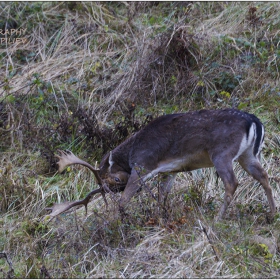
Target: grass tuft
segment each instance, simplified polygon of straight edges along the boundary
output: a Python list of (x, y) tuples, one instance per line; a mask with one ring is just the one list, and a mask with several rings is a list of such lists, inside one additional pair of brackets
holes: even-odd
[[(279, 14), (280, 6), (278, 2), (194, 2), (12, 2), (7, 4), (3, 1), (0, 5), (0, 30), (21, 29), (21, 34), (0, 34), (0, 138), (0, 277), (5, 278), (239, 278), (267, 278), (278, 277), (280, 265), (279, 254), (279, 229), (280, 217), (278, 212), (273, 223), (268, 224), (266, 215), (268, 204), (263, 190), (238, 164), (234, 165), (235, 174), (240, 184), (224, 220), (216, 223), (214, 219), (223, 200), (223, 185), (213, 169), (204, 169), (178, 175), (168, 201), (166, 213), (146, 189), (131, 199), (126, 218), (122, 220), (118, 211), (118, 201), (120, 194), (108, 195), (108, 210), (100, 195), (90, 202), (87, 217), (83, 208), (74, 209), (49, 222), (45, 209), (55, 203), (80, 199), (97, 186), (91, 173), (81, 167), (72, 167), (58, 175), (55, 156), (56, 149), (69, 149), (94, 165), (108, 152), (159, 115), (205, 108), (225, 108), (234, 107), (256, 114), (264, 123), (266, 130), (265, 144), (261, 161), (268, 173), (278, 209), (280, 191), (279, 156), (280, 152), (279, 69)], [(158, 178), (153, 178), (148, 184), (157, 197)], [(7, 38), (11, 41), (20, 38), (22, 43), (8, 43)]]

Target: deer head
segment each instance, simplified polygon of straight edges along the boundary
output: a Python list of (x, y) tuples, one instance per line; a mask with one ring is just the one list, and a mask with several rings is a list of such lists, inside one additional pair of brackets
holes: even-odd
[(259, 156), (264, 139), (264, 126), (256, 116), (251, 114), (234, 109), (226, 109), (222, 110), (203, 110), (162, 116), (149, 123), (146, 127), (129, 138), (103, 157), (98, 170), (93, 168), (90, 164), (78, 158), (70, 152), (59, 152), (59, 171), (63, 170), (67, 165), (80, 164), (89, 168), (95, 175), (100, 188), (92, 192), (83, 200), (65, 204), (60, 210), (55, 206), (51, 215), (54, 216), (77, 205), (87, 205), (90, 197), (96, 193), (102, 193), (105, 198), (105, 192), (111, 192), (123, 191), (120, 201), (120, 209), (123, 209), (145, 181), (157, 174), (162, 173), (164, 178), (162, 186), (162, 193), (167, 197), (177, 172), (189, 171), (207, 167), (215, 167), (224, 184), (225, 190), (224, 202), (219, 211), (218, 219), (223, 217), (228, 206), (231, 202), (238, 183), (233, 171), (232, 162), (237, 161), (251, 175), (260, 182), (264, 189), (268, 199), (272, 217), (274, 216), (276, 209), (267, 174), (260, 164)]

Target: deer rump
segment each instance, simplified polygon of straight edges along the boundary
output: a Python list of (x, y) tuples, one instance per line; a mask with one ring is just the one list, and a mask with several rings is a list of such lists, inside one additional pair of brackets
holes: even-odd
[(259, 157), (264, 139), (264, 126), (255, 115), (233, 109), (226, 109), (222, 110), (204, 110), (166, 115), (160, 117), (152, 121), (144, 128), (126, 140), (112, 151), (103, 157), (98, 170), (93, 168), (90, 164), (78, 158), (70, 152), (60, 152), (58, 165), (61, 172), (67, 165), (81, 164), (89, 168), (95, 175), (100, 188), (91, 192), (84, 200), (57, 204), (48, 210), (52, 210), (51, 216), (55, 216), (77, 205), (86, 205), (93, 194), (101, 193), (105, 200), (105, 192), (123, 191), (120, 201), (120, 209), (123, 209), (145, 181), (159, 173), (163, 173), (162, 193), (165, 202), (177, 172), (188, 171), (208, 167), (215, 167), (224, 184), (225, 190), (224, 202), (218, 214), (218, 219), (223, 217), (237, 187), (238, 183), (233, 171), (232, 162), (237, 160), (246, 171), (261, 183), (267, 196), (272, 216), (274, 216), (276, 208), (267, 174), (260, 164)]

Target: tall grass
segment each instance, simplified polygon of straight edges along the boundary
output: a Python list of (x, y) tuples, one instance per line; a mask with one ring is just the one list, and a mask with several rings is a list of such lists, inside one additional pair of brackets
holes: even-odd
[[(190, 3), (172, 2), (16, 2), (7, 4), (3, 1), (0, 5), (0, 29), (27, 28), (27, 32), (19, 37), (29, 39), (26, 44), (1, 44), (0, 49), (0, 229), (0, 252), (6, 252), (14, 269), (0, 253), (0, 277), (37, 278), (183, 278), (240, 278), (277, 277), (280, 265), (278, 248), (279, 214), (271, 225), (266, 221), (267, 202), (263, 189), (236, 164), (233, 169), (240, 184), (224, 221), (214, 224), (214, 218), (223, 200), (223, 185), (213, 169), (206, 169), (178, 175), (168, 200), (169, 210), (165, 213), (146, 189), (135, 196), (128, 207), (126, 220), (120, 220), (117, 203), (120, 194), (108, 195), (108, 210), (101, 197), (93, 198), (86, 217), (83, 208), (74, 210), (49, 222), (45, 208), (55, 203), (82, 198), (97, 185), (93, 177), (85, 168), (75, 167), (57, 175), (54, 154), (57, 149), (70, 149), (95, 165), (102, 156), (155, 117), (161, 114), (205, 108), (223, 108), (233, 106), (256, 114), (266, 126), (266, 138), (262, 162), (269, 175), (277, 206), (279, 202), (280, 101), (279, 70), (279, 2), (240, 3), (200, 2)], [(148, 183), (157, 194), (157, 177)]]

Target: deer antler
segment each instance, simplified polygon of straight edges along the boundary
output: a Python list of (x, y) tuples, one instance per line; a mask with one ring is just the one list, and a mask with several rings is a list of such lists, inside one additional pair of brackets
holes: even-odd
[(112, 192), (105, 183), (103, 183), (101, 178), (99, 174), (99, 170), (95, 169), (93, 166), (86, 162), (80, 159), (76, 156), (70, 151), (66, 151), (58, 150), (59, 154), (55, 155), (59, 160), (57, 163), (59, 167), (59, 172), (61, 173), (67, 166), (76, 164), (80, 164), (87, 167), (94, 173), (98, 183), (101, 187), (89, 193), (84, 199), (76, 201), (71, 201), (73, 202), (68, 201), (63, 203), (55, 204), (51, 207), (45, 209), (47, 210), (51, 210), (51, 213), (49, 215), (53, 218), (58, 215), (72, 208), (73, 207), (80, 205), (84, 205), (85, 207), (86, 213), (87, 215), (87, 206), (91, 198), (94, 194), (101, 193), (105, 202), (107, 208), (108, 204), (105, 195), (105, 193), (110, 192)]
[(105, 197), (103, 188), (99, 188), (95, 190), (94, 190), (87, 195), (84, 199), (76, 201), (70, 202), (70, 201), (58, 204), (54, 204), (52, 207), (46, 208), (46, 210), (50, 210), (52, 211), (49, 215), (53, 218), (58, 215), (70, 209), (75, 206), (82, 205), (86, 206), (85, 207), (86, 213), (87, 215), (87, 206), (92, 196), (95, 194), (101, 193), (105, 201), (107, 208), (107, 201)]
[(56, 156), (59, 160), (57, 163), (59, 167), (58, 171), (61, 173), (66, 167), (72, 165), (76, 164), (80, 164), (85, 166), (89, 168), (94, 174), (97, 180), (98, 185), (102, 185), (102, 180), (99, 174), (99, 170), (94, 168), (93, 166), (77, 157), (72, 152), (67, 150), (67, 151), (58, 150), (59, 154), (57, 155), (56, 153), (55, 158)]

